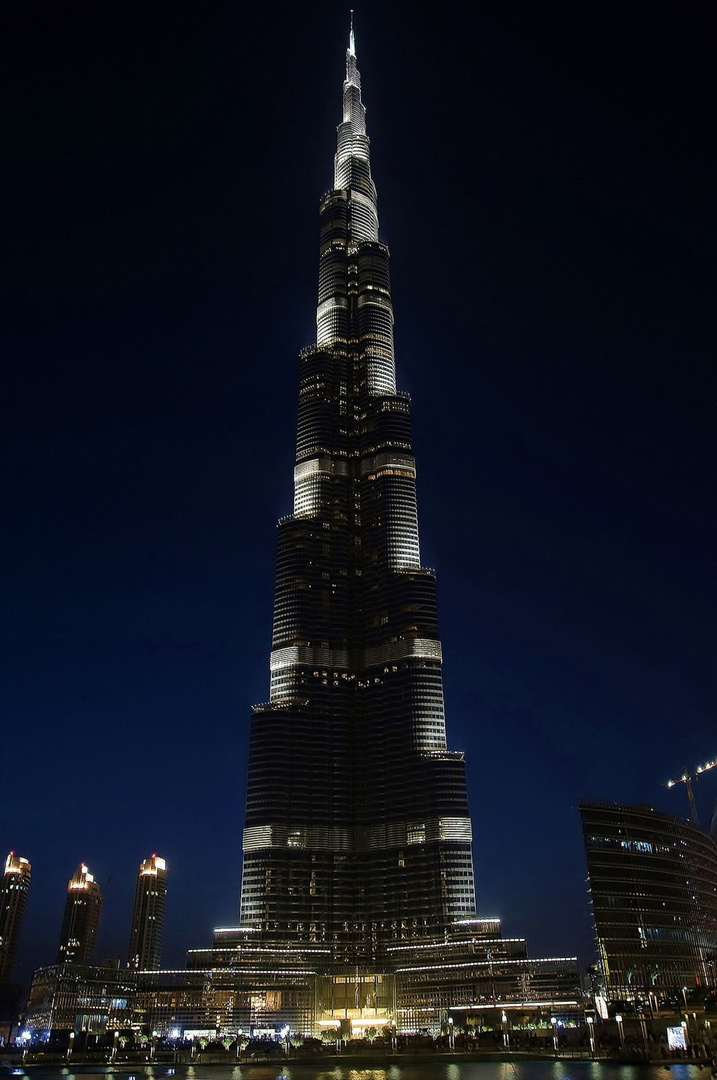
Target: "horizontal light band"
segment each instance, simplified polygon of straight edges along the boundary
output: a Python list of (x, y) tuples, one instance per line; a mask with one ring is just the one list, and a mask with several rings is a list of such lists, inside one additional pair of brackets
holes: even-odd
[[(274, 672), (297, 666), (318, 667), (335, 670), (348, 670), (349, 666), (348, 654), (347, 650), (336, 650), (307, 646), (290, 646), (274, 650), (270, 653), (270, 671)], [(368, 668), (409, 658), (428, 659), (442, 662), (442, 649), (440, 641), (433, 639), (415, 639), (403, 639), (377, 647), (363, 650), (363, 667)]]
[(308, 850), (337, 851), (348, 851), (385, 850), (429, 842), (444, 841), (468, 843), (472, 841), (471, 820), (467, 817), (433, 817), (420, 822), (403, 822), (379, 825), (366, 829), (347, 829), (336, 827), (322, 827), (290, 826), (275, 824), (246, 827), (243, 836), (243, 851), (292, 848)]
[(371, 305), (382, 308), (388, 312), (393, 316), (393, 308), (391, 298), (377, 291), (364, 291), (362, 290), (357, 299), (357, 306), (359, 309), (367, 305)]
[(329, 312), (338, 308), (343, 309), (348, 309), (348, 300), (346, 297), (338, 296), (333, 296), (318, 305), (317, 310), (317, 319)]
[(385, 452), (362, 459), (360, 466), (361, 477), (388, 468), (396, 469), (407, 472), (415, 478), (416, 472), (414, 455), (391, 452)]
[(323, 455), (302, 462), (294, 467), (294, 479), (297, 481), (313, 475), (319, 474), (334, 475), (334, 474), (345, 475), (348, 473), (348, 464), (346, 460), (342, 458), (336, 459)]
[(280, 649), (273, 650), (270, 655), (270, 671), (274, 672), (298, 665), (346, 670), (348, 666), (348, 653), (344, 650), (336, 650), (307, 646), (291, 646)]
[(364, 650), (364, 667), (371, 667), (407, 658), (418, 658), (442, 661), (442, 649), (440, 641), (433, 639), (417, 639), (403, 639), (378, 647)]

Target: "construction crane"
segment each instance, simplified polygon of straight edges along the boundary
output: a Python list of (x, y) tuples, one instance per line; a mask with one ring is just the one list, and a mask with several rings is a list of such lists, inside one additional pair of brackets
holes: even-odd
[(685, 783), (693, 821), (699, 825), (699, 820), (696, 803), (692, 786), (692, 781), (696, 779), (705, 772), (717, 766), (717, 758), (695, 768), (694, 772), (690, 773), (685, 765), (682, 775), (676, 779), (667, 781), (665, 785), (669, 789), (680, 783)]

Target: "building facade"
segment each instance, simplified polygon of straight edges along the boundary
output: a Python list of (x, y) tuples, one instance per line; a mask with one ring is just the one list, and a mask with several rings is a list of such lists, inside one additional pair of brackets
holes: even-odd
[(116, 1031), (123, 1035), (183, 1039), (194, 1032), (225, 1037), (273, 1027), (277, 1022), (290, 1025), (293, 1031), (311, 1031), (315, 1011), (315, 986), (310, 972), (253, 970), (247, 982), (237, 977), (237, 973), (223, 970), (180, 970), (142, 971), (134, 969), (73, 964), (52, 965), (35, 972), (26, 1011), (25, 1028), (35, 1041), (47, 1041), (53, 1036), (61, 1042), (71, 1032), (102, 1036)]
[(300, 356), (298, 425), (293, 513), (279, 522), (269, 703), (254, 707), (251, 732), (240, 923), (275, 945), (323, 944), (336, 962), (372, 962), (385, 956), (389, 943), (429, 938), (475, 913), (475, 893), (463, 754), (447, 749), (434, 573), (421, 565), (409, 399), (396, 390), (388, 248), (379, 240), (376, 190), (371, 175), (369, 146), (352, 30), (347, 55), (333, 187), (320, 201), (320, 256), (316, 343)]
[(636, 996), (678, 996), (683, 988), (717, 986), (717, 849), (710, 835), (692, 822), (642, 806), (583, 802), (579, 803), (587, 859), (591, 902), (604, 992), (612, 999), (632, 999)]
[(396, 945), (383, 965), (338, 965), (320, 948), (282, 952), (253, 942), (250, 934), (237, 941), (238, 930), (217, 931), (219, 942), (213, 949), (191, 950), (186, 971), (154, 971), (74, 964), (55, 965), (35, 972), (24, 1025), (36, 1041), (72, 1031), (102, 1035), (114, 1031), (182, 1040), (193, 1032), (215, 1035), (219, 1038), (285, 1030), (313, 1037), (327, 1031), (338, 1038), (360, 1037), (370, 1030), (401, 1033), (422, 1032), (438, 1035), (452, 1019), (458, 1025), (500, 1031), (503, 1023), (539, 1030), (552, 1017), (567, 1022), (581, 1022), (583, 1009), (576, 958), (529, 959), (524, 939), (503, 939), (498, 919), (485, 919), (455, 927), (445, 940), (431, 943)]
[(128, 959), (128, 967), (143, 970), (155, 970), (160, 968), (162, 935), (163, 931), (167, 886), (166, 861), (155, 854), (140, 864), (135, 893)]
[(0, 986), (11, 979), (17, 948), (18, 941), (24, 915), (31, 876), (31, 865), (28, 860), (11, 852), (7, 855), (0, 891)]
[(80, 865), (68, 884), (57, 962), (58, 964), (71, 963), (86, 964), (92, 959), (95, 951), (102, 899), (99, 886), (85, 864)]

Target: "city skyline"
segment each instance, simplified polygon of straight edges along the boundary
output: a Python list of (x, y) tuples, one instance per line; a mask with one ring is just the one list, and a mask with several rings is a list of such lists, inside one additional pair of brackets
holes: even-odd
[[(707, 637), (713, 512), (707, 496), (711, 426), (704, 403), (707, 322), (697, 271), (703, 248), (698, 112), (699, 63), (684, 84), (682, 57), (670, 47), (667, 15), (646, 42), (615, 6), (591, 25), (552, 9), (514, 22), (492, 6), (469, 17), (470, 47), (453, 17), (439, 31), (464, 64), (433, 65), (431, 15), (357, 9), (357, 35), (367, 57), (366, 96), (397, 293), (400, 383), (414, 394), (424, 561), (438, 569), (451, 744), (467, 754), (479, 912), (527, 935), (532, 952), (591, 952), (577, 803), (579, 796), (647, 803), (687, 817), (684, 793), (660, 787), (683, 766), (712, 757)], [(264, 700), (275, 540), (270, 520), (286, 508), (285, 463), (292, 451), (294, 352), (309, 340), (315, 192), (330, 186), (320, 147), (298, 169), (292, 214), (283, 205), (282, 169), (315, 122), (317, 145), (331, 132), (335, 71), (326, 70), (325, 41), (342, 42), (346, 12), (316, 4), (303, 21), (292, 15), (258, 51), (274, 79), (300, 55), (301, 139), (283, 115), (277, 87), (250, 58), (246, 38), (269, 27), (220, 5), (191, 48), (193, 20), (181, 7), (153, 83), (149, 55), (127, 34), (109, 48), (107, 17), (77, 11), (47, 29), (14, 27), (29, 56), (50, 49), (50, 73), (66, 69), (47, 41), (66, 38), (77, 80), (59, 95), (59, 137), (45, 129), (50, 76), (17, 105), (26, 141), (13, 139), (20, 222), (30, 230), (27, 252), (16, 243), (9, 340), (22, 407), (11, 447), (16, 517), (7, 587), (13, 615), (6, 708), (30, 739), (31, 800), (9, 799), (2, 822), (6, 844), (33, 862), (33, 884), (20, 952), (30, 966), (50, 961), (37, 926), (66, 880), (65, 864), (87, 858), (116, 912), (99, 951), (124, 954), (137, 852), (161, 849), (173, 865), (171, 956), (237, 915), (246, 702)], [(89, 819), (74, 777), (69, 812), (51, 813), (73, 769), (100, 792)], [(408, 77), (422, 131), (420, 144), (401, 131)], [(84, 94), (102, 88), (113, 122), (106, 136)], [(547, 924), (556, 888), (572, 914), (560, 932)], [(201, 814), (176, 809), (184, 786), (200, 793)], [(705, 824), (716, 792), (708, 777), (697, 793)], [(201, 880), (192, 856), (205, 843), (213, 876)], [(275, 217), (288, 215), (293, 238), (284, 251)], [(143, 784), (143, 757), (162, 778), (161, 787)], [(83, 58), (88, 47), (111, 61), (108, 73)], [(450, 189), (436, 210), (427, 192), (442, 182)], [(609, 58), (614, 86), (597, 75)], [(165, 41), (152, 15), (148, 38)], [(235, 75), (236, 51), (248, 67)]]

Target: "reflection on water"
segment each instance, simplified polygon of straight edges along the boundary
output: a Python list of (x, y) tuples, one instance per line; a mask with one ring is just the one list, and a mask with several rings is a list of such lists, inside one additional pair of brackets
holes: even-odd
[(381, 1067), (346, 1065), (326, 1066), (307, 1062), (267, 1063), (234, 1066), (214, 1065), (132, 1067), (131, 1073), (128, 1069), (90, 1066), (45, 1068), (41, 1065), (11, 1069), (12, 1074), (32, 1080), (112, 1080), (218, 1080), (709, 1080), (709, 1069), (697, 1063), (678, 1062), (667, 1065), (630, 1065), (608, 1062), (559, 1060), (541, 1061), (532, 1060), (444, 1062), (438, 1060), (429, 1063), (409, 1062), (391, 1063)]

